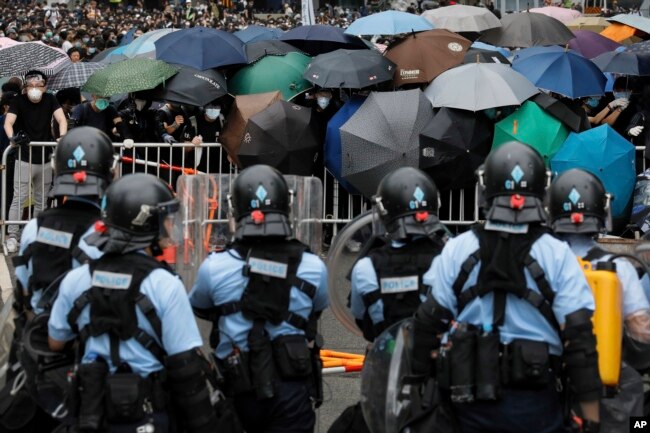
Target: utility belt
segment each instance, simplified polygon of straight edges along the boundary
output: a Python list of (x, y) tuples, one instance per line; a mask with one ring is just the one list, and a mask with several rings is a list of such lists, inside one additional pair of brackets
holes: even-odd
[(236, 349), (223, 360), (216, 360), (219, 375), (223, 377), (227, 394), (233, 396), (248, 392), (255, 391), (259, 399), (270, 398), (275, 395), (274, 383), (278, 380), (286, 381), (317, 380), (322, 379), (319, 352), (320, 347), (310, 348), (304, 335), (285, 335), (275, 338), (272, 342), (267, 338), (266, 344), (251, 345), (249, 340), (249, 352), (243, 352)]
[(486, 401), (498, 400), (501, 389), (545, 389), (556, 383), (561, 371), (561, 361), (559, 357), (550, 355), (547, 343), (522, 339), (513, 340), (510, 344), (500, 344), (500, 333), (461, 323), (450, 332), (450, 347), (441, 347), (436, 362), (436, 373), (439, 387), (449, 393), (453, 403), (469, 403), (477, 400)]
[(107, 424), (114, 424), (136, 422), (150, 416), (155, 412), (162, 411), (167, 407), (167, 394), (164, 387), (163, 372), (154, 373), (146, 378), (121, 367), (113, 374), (109, 374), (109, 368), (106, 362), (100, 359), (92, 362), (78, 365), (73, 375), (69, 378), (71, 389), (68, 407), (73, 409), (79, 429), (83, 431), (99, 431), (105, 428)]

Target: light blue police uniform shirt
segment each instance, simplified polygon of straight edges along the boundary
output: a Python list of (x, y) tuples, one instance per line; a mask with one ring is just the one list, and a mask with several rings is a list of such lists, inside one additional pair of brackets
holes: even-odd
[[(36, 241), (38, 232), (37, 221), (35, 218), (30, 220), (24, 229), (21, 238), (19, 253), (22, 256), (27, 247)], [(98, 259), (102, 254), (100, 250), (94, 246), (90, 246), (85, 242), (84, 238), (95, 231), (94, 224), (82, 235), (77, 246), (91, 259)], [(31, 258), (26, 265), (22, 265), (15, 268), (15, 274), (17, 279), (25, 290), (28, 286), (28, 282), (33, 272), (32, 261)], [(31, 300), (32, 309), (37, 315), (44, 311), (37, 307), (39, 301), (42, 295), (42, 290), (38, 290), (33, 293)], [(81, 265), (77, 260), (73, 258), (72, 263), (72, 269), (76, 268)]]
[[(615, 259), (617, 271), (617, 275), (622, 288), (623, 308), (623, 318), (640, 310), (650, 309), (650, 305), (644, 291), (635, 268), (631, 263), (624, 259)], [(584, 257), (590, 250), (599, 245), (590, 236), (580, 235), (562, 235), (561, 239), (566, 241), (575, 255), (579, 257)], [(612, 255), (608, 255), (601, 259), (592, 261), (594, 265), (599, 261), (605, 260)]]
[[(140, 291), (150, 299), (162, 324), (162, 343), (157, 337), (149, 322), (137, 306), (136, 313), (139, 327), (153, 337), (165, 350), (168, 355), (173, 355), (204, 345), (183, 284), (179, 277), (174, 276), (164, 269), (155, 269), (141, 283)], [(86, 264), (69, 272), (61, 283), (59, 295), (54, 304), (48, 324), (49, 336), (57, 341), (68, 341), (76, 337), (68, 324), (67, 317), (75, 300), (93, 285), (89, 266)], [(119, 342), (120, 358), (131, 366), (134, 372), (144, 377), (163, 368), (162, 364), (146, 349), (133, 339)], [(83, 362), (89, 362), (89, 354), (94, 353), (106, 359), (113, 373), (115, 369), (110, 360), (110, 347), (108, 334), (97, 337), (89, 337), (86, 343)], [(79, 329), (89, 324), (89, 304), (83, 310), (77, 322)]]
[[(219, 305), (240, 300), (248, 283), (248, 278), (242, 275), (242, 270), (245, 263), (234, 249), (209, 255), (201, 265), (198, 272), (197, 278), (189, 296), (190, 301), (193, 306), (202, 309), (207, 309)], [(319, 312), (328, 307), (327, 280), (327, 269), (322, 260), (312, 253), (303, 253), (301, 262), (297, 270), (297, 276), (315, 286), (317, 290), (312, 302), (308, 295), (302, 292), (295, 287), (291, 287), (289, 310), (305, 319), (314, 311)], [(217, 357), (223, 359), (231, 353), (234, 345), (244, 351), (248, 351), (247, 338), (249, 332), (252, 328), (253, 322), (245, 318), (241, 312), (220, 317), (218, 325), (220, 332), (220, 340), (216, 350)], [(304, 334), (304, 331), (284, 322), (278, 325), (274, 325), (267, 322), (265, 327), (271, 339), (284, 335), (295, 334)]]
[[(363, 296), (369, 293), (379, 289), (379, 284), (375, 270), (372, 261), (369, 257), (364, 257), (357, 262), (353, 268), (351, 275), (351, 283), (350, 306), (351, 312), (356, 319), (362, 320), (366, 312), (366, 307), (363, 301)], [(384, 321), (383, 300), (379, 299), (368, 307), (368, 313), (374, 325)], [(402, 248), (406, 243), (395, 241), (391, 241), (391, 248)], [(422, 302), (426, 301), (426, 296), (421, 294), (420, 297)]]
[[(535, 258), (544, 271), (546, 278), (555, 294), (552, 309), (559, 324), (564, 325), (566, 316), (580, 309), (594, 310), (594, 299), (590, 288), (575, 256), (567, 244), (545, 233), (532, 246), (530, 255)], [(479, 248), (478, 239), (471, 230), (449, 241), (445, 246), (441, 254), (435, 258), (432, 267), (424, 276), (423, 280), (425, 284), (431, 287), (431, 292), (438, 303), (452, 312), (457, 321), (467, 322), (476, 325), (492, 324), (493, 314), (493, 293), (489, 293), (482, 298), (477, 298), (468, 303), (459, 315), (457, 309), (457, 300), (452, 287), (460, 271), (461, 266), (470, 255)], [(507, 297), (504, 323), (499, 329), (502, 343), (508, 344), (515, 339), (525, 339), (548, 342), (551, 354), (558, 355), (562, 354), (562, 343), (556, 330), (541, 314), (538, 309), (526, 301), (509, 294)], [(479, 262), (470, 273), (462, 290), (467, 290), (476, 283), (481, 263)], [(524, 270), (528, 288), (540, 292), (529, 272)]]

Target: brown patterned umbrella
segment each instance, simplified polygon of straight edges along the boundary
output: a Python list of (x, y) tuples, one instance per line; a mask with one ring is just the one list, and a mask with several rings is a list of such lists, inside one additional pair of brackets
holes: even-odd
[(415, 83), (429, 83), (441, 73), (462, 63), (465, 55), (471, 44), (469, 40), (459, 35), (444, 29), (436, 29), (412, 34), (406, 37), (400, 42), (390, 47), (384, 55), (398, 66), (394, 78), (396, 86)]
[(278, 91), (272, 92), (236, 96), (234, 104), (228, 117), (226, 126), (220, 136), (221, 141), (231, 159), (236, 165), (241, 166), (237, 156), (242, 139), (244, 135), (246, 126), (249, 119), (254, 115), (262, 111), (277, 101), (282, 100), (282, 94)]

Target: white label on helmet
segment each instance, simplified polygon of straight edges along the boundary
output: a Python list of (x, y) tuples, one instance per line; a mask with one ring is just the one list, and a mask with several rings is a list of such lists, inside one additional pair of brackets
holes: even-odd
[(36, 241), (41, 243), (55, 246), (60, 248), (69, 249), (73, 238), (73, 234), (66, 232), (44, 227), (39, 227), (37, 235)]
[(249, 258), (248, 264), (250, 267), (250, 272), (263, 275), (284, 279), (287, 277), (288, 265), (280, 262), (276, 262), (257, 258)]
[(92, 279), (92, 285), (96, 287), (101, 287), (103, 288), (125, 290), (128, 289), (131, 283), (132, 275), (97, 270), (93, 272)]
[(491, 221), (487, 221), (484, 226), (485, 230), (505, 232), (515, 234), (524, 234), (528, 232), (529, 224), (514, 224), (506, 223)]
[(381, 293), (397, 293), (408, 292), (418, 290), (419, 284), (418, 275), (413, 275), (413, 276), (386, 278), (380, 279)]

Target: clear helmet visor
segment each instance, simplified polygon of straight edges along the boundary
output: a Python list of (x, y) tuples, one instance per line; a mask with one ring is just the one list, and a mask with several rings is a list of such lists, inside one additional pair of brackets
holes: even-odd
[(179, 201), (175, 199), (168, 202), (163, 203), (158, 206), (158, 222), (159, 232), (158, 236), (161, 247), (166, 248), (178, 244), (182, 238), (181, 234), (180, 225), (177, 219), (181, 217), (178, 212), (180, 208)]

